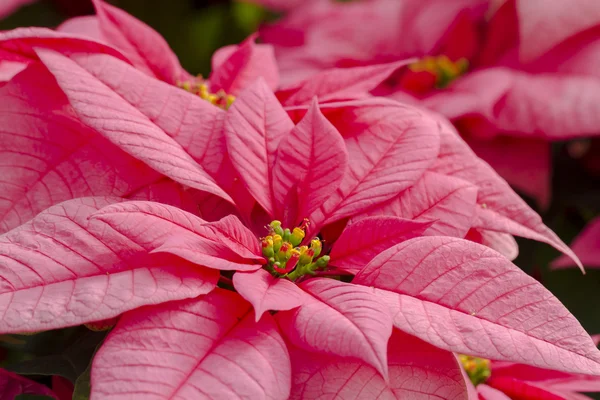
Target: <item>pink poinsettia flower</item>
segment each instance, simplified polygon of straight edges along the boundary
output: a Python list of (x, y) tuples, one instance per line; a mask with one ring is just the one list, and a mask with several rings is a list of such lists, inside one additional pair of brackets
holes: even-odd
[[(132, 72), (128, 82), (123, 81), (117, 72), (122, 66), (101, 73), (97, 65), (91, 71), (130, 105), (152, 119), (158, 112), (175, 113), (176, 117), (171, 116), (154, 122), (196, 161), (203, 164), (202, 168), (231, 195), (244, 196), (245, 188), (238, 182), (220, 178), (232, 168), (228, 159), (222, 156), (223, 142), (215, 142), (215, 132), (219, 130), (223, 113), (213, 107), (206, 109), (195, 101), (185, 126), (178, 130), (172, 123), (173, 118), (184, 118), (174, 110), (187, 108), (191, 99), (179, 91), (160, 84), (155, 79), (183, 88), (225, 109), (240, 91), (258, 77), (263, 77), (270, 88), (277, 87), (278, 75), (271, 45), (255, 45), (253, 36), (240, 45), (222, 48), (213, 56), (213, 72), (208, 80), (194, 78), (181, 69), (175, 56), (158, 33), (123, 11), (96, 0), (97, 16), (76, 18), (62, 25), (57, 32), (37, 28), (19, 29), (0, 36), (0, 60), (21, 64), (21, 69), (40, 60), (34, 48), (46, 48), (68, 55), (81, 52), (112, 56), (133, 65), (139, 72)], [(513, 260), (519, 252), (512, 234), (546, 242), (569, 255), (570, 250), (544, 225), (539, 217), (484, 163), (473, 154), (456, 135), (455, 130), (440, 118), (441, 132), (438, 159), (431, 173), (424, 174), (418, 184), (408, 192), (400, 195), (378, 210), (368, 210), (366, 215), (391, 215), (433, 223), (427, 233), (465, 237), (494, 248)], [(286, 104), (298, 105), (305, 109), (315, 95), (322, 102), (332, 102), (331, 110), (336, 110), (335, 99), (354, 98), (374, 87), (394, 70), (407, 63), (401, 61), (387, 65), (371, 67), (337, 78), (337, 71), (326, 71), (297, 90), (279, 90), (276, 95)], [(25, 213), (25, 219), (60, 201), (84, 195), (134, 195), (135, 189), (126, 185), (104, 189), (87, 187), (79, 183), (75, 189), (45, 184), (36, 190), (50, 191), (34, 201), (22, 197), (30, 188), (11, 187), (10, 192), (19, 205), (10, 210), (11, 214)], [(138, 101), (147, 89), (178, 100), (172, 105), (161, 110), (162, 102)], [(204, 200), (200, 206), (206, 210), (202, 217), (212, 219), (230, 212), (232, 208), (222, 201), (218, 208)], [(133, 183), (139, 190), (150, 182), (160, 182), (161, 186), (170, 186), (178, 200), (181, 191), (158, 175), (146, 181)], [(361, 116), (354, 115), (354, 107), (346, 106), (337, 118), (342, 123), (344, 118), (360, 120)], [(197, 135), (192, 124), (211, 124), (205, 135)], [(17, 225), (20, 220), (17, 214), (4, 222), (4, 230)], [(62, 158), (61, 152), (56, 152), (44, 160), (51, 166)], [(165, 167), (158, 168), (154, 158), (152, 167), (170, 178), (177, 180)], [(45, 80), (31, 71), (29, 79)], [(156, 195), (160, 190), (146, 191), (142, 195)], [(136, 172), (136, 180), (149, 174)], [(389, 123), (382, 121), (378, 124), (385, 129)], [(114, 132), (109, 140), (119, 140)], [(79, 123), (67, 118), (73, 127)], [(73, 142), (64, 135), (64, 143)], [(39, 119), (26, 124), (40, 124)], [(127, 161), (111, 160), (109, 164)], [(378, 119), (369, 111), (369, 118)], [(6, 207), (13, 207), (9, 198)], [(114, 164), (111, 174), (116, 172)]]
[(3, 18), (11, 14), (15, 11), (22, 6), (26, 5), (35, 1), (36, 0), (0, 0), (0, 18)]
[[(446, 123), (409, 106), (378, 99), (302, 107), (287, 113), (262, 79), (242, 90), (227, 110), (150, 76), (115, 55), (72, 47), (68, 56), (47, 47), (13, 47), (13, 54), (29, 57), (29, 66), (0, 88), (9, 107), (2, 113), (23, 125), (2, 136), (4, 153), (12, 155), (2, 182), (7, 191), (3, 234), (0, 238), (0, 333), (38, 331), (121, 317), (96, 356), (92, 368), (92, 398), (221, 398), (225, 397), (312, 398), (330, 394), (370, 397), (375, 393), (397, 398), (416, 393), (447, 398), (466, 399), (467, 389), (453, 351), (586, 374), (600, 374), (600, 353), (574, 317), (543, 287), (495, 251), (471, 241), (433, 234), (461, 222), (464, 234), (474, 227), (518, 229), (533, 237), (561, 245), (509, 188), (465, 146)], [(448, 187), (457, 189), (450, 204), (438, 198)], [(419, 219), (418, 206), (431, 219)], [(395, 208), (414, 214), (401, 218)], [(445, 179), (449, 185), (432, 191)], [(73, 133), (66, 140), (58, 132)]]
[[(571, 245), (572, 248), (579, 258), (584, 266), (592, 268), (600, 268), (600, 217), (598, 217), (589, 222), (582, 232), (575, 238)], [(551, 263), (553, 268), (565, 268), (574, 266), (573, 262), (567, 258), (561, 257)]]
[(459, 358), (469, 380), (467, 384), (471, 384), (475, 386), (468, 389), (474, 394), (470, 397), (485, 400), (505, 400), (509, 399), (534, 400), (540, 399), (557, 400), (576, 400), (591, 399), (581, 393), (600, 392), (600, 378), (593, 376), (568, 373), (544, 369), (521, 364), (492, 361), (475, 357), (461, 355)]
[(344, 3), (317, 0), (296, 7), (281, 21), (260, 32), (264, 39), (275, 46), (284, 86), (288, 95), (310, 83), (319, 72), (336, 67), (327, 79), (335, 92), (336, 80), (366, 81), (374, 87), (373, 77), (363, 78), (375, 65), (382, 71), (385, 63), (412, 58), (410, 66), (398, 71), (373, 93), (412, 103), (418, 103), (451, 119), (474, 150), (512, 184), (544, 205), (548, 205), (550, 189), (550, 142), (594, 135), (598, 134), (598, 59), (600, 4), (594, 1), (554, 2), (549, 7), (546, 1), (514, 0), (503, 1), (469, 0), (446, 1), (442, 0), (414, 1), (379, 0)]

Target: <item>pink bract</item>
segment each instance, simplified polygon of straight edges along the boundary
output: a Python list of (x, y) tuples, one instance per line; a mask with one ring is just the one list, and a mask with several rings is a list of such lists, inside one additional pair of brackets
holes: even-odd
[(166, 50), (157, 34), (122, 12), (97, 0), (98, 18), (76, 22), (99, 24), (87, 34), (102, 34), (97, 40), (39, 29), (21, 30), (0, 34), (0, 58), (25, 64), (26, 68), (0, 87), (0, 96), (8, 106), (0, 111), (0, 117), (20, 122), (0, 137), (0, 153), (7, 161), (1, 176), (3, 222), (0, 248), (0, 333), (33, 332), (120, 318), (97, 353), (91, 369), (92, 399), (287, 398), (311, 399), (321, 396), (352, 398), (426, 396), (467, 400), (468, 389), (453, 351), (576, 373), (600, 375), (600, 353), (578, 322), (554, 296), (496, 251), (463, 238), (478, 234), (480, 240), (514, 256), (510, 233), (550, 243), (567, 254), (572, 254), (492, 169), (474, 155), (446, 121), (428, 112), (383, 98), (321, 103), (312, 95), (295, 108), (285, 109), (272, 90), (273, 71), (257, 68), (270, 55), (250, 39), (238, 47), (222, 50), (213, 60), (218, 67), (207, 84), (236, 94), (232, 104), (212, 104), (199, 94), (176, 87), (183, 74), (171, 56), (157, 59), (156, 49)]
[[(405, 102), (420, 104), (451, 119), (472, 148), (515, 187), (538, 200), (540, 206), (547, 206), (550, 199), (551, 156), (548, 142), (597, 135), (599, 94), (598, 59), (600, 8), (599, 2), (584, 0), (569, 3), (557, 2), (546, 8), (543, 1), (515, 0), (502, 1), (480, 0), (455, 0), (400, 1), (392, 0), (358, 1), (347, 3), (314, 0), (291, 8), (281, 21), (265, 27), (261, 32), (263, 38), (274, 46), (285, 90), (282, 100), (294, 104), (304, 91), (329, 72), (328, 82), (319, 89), (330, 97), (349, 98), (337, 84), (356, 78), (354, 85), (364, 82), (362, 96), (370, 91)], [(442, 84), (435, 87), (436, 75), (425, 67), (391, 68), (384, 74), (385, 66), (392, 67), (391, 61), (428, 57), (447, 56), (446, 73), (453, 68), (447, 62), (468, 61), (467, 72), (455, 72)], [(377, 75), (377, 71), (383, 74), (380, 87), (373, 91)], [(369, 78), (360, 77), (368, 69), (373, 73)], [(278, 7), (277, 2), (265, 2), (266, 6)]]
[[(571, 245), (573, 250), (585, 266), (592, 268), (600, 268), (600, 218), (596, 218), (588, 223), (588, 224), (584, 229), (574, 240)], [(550, 264), (555, 268), (561, 268), (572, 267), (573, 263), (569, 258), (561, 257)]]

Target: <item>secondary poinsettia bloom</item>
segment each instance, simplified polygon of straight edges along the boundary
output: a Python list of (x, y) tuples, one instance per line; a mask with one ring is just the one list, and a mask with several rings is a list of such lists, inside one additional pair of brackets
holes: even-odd
[(475, 386), (468, 389), (477, 391), (475, 397), (484, 400), (501, 400), (516, 399), (529, 400), (544, 399), (561, 400), (590, 399), (581, 393), (600, 392), (600, 378), (591, 376), (567, 373), (539, 368), (526, 365), (504, 362), (491, 361), (487, 359), (461, 355), (459, 358), (471, 384)]
[(348, 67), (367, 66), (412, 58), (409, 66), (399, 71), (374, 93), (409, 102), (415, 102), (443, 114), (453, 121), (472, 148), (514, 186), (546, 205), (549, 199), (550, 173), (550, 141), (598, 135), (600, 64), (597, 57), (600, 40), (600, 3), (583, 0), (572, 2), (554, 2), (523, 0), (494, 1), (480, 0), (384, 0), (341, 2), (315, 0), (297, 6), (281, 21), (264, 29), (260, 35), (275, 47), (283, 82), (287, 90), (297, 89), (299, 80), (309, 83), (315, 73), (332, 68), (344, 68), (329, 77), (330, 85), (335, 86), (335, 79), (371, 80), (378, 72)]
[(476, 158), (446, 123), (410, 106), (379, 99), (300, 107), (287, 114), (263, 80), (241, 91), (227, 110), (140, 71), (110, 49), (89, 52), (90, 42), (47, 39), (34, 46), (4, 37), (3, 48), (29, 61), (27, 68), (1, 87), (7, 131), (1, 137), (3, 156), (7, 156), (2, 176), (4, 233), (0, 238), (0, 333), (46, 330), (121, 317), (96, 356), (92, 368), (92, 398), (262, 398), (313, 398), (330, 394), (381, 394), (399, 398), (416, 393), (447, 398), (466, 398), (466, 388), (455, 352), (587, 374), (600, 374), (600, 354), (579, 323), (548, 291), (494, 250), (464, 239), (434, 235), (453, 229), (459, 237), (474, 229), (481, 235), (514, 231), (569, 251), (486, 165)]

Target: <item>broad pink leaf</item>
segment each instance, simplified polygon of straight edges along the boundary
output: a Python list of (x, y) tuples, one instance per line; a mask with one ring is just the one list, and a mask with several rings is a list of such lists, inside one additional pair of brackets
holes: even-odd
[(101, 0), (92, 0), (96, 9), (99, 26), (105, 40), (123, 52), (132, 63), (139, 69), (152, 76), (172, 84), (189, 76), (182, 68), (176, 56), (161, 35), (144, 23), (120, 9), (110, 5)]
[(432, 225), (425, 231), (427, 235), (441, 235), (459, 237), (464, 237), (470, 228), (475, 218), (477, 191), (477, 187), (465, 180), (427, 171), (416, 183), (391, 200), (365, 213), (366, 216), (390, 215), (422, 222), (428, 222)]
[(65, 96), (56, 85), (52, 83), (53, 78), (43, 66), (37, 63), (31, 65), (10, 82), (0, 88), (0, 101), (3, 105), (0, 112), (0, 233), (5, 232), (27, 221), (46, 208), (72, 198), (90, 196), (127, 196), (142, 187), (160, 178), (159, 174), (138, 160), (127, 154), (94, 131), (83, 125), (72, 115), (72, 110)]
[(273, 47), (269, 45), (255, 43), (255, 35), (252, 35), (243, 42), (224, 60), (218, 60), (218, 63), (213, 63), (213, 70), (209, 79), (211, 88), (214, 93), (223, 89), (226, 93), (236, 95), (256, 81), (261, 76), (272, 91), (276, 90), (279, 83), (279, 75)]
[(272, 216), (275, 211), (271, 178), (271, 173), (275, 160), (276, 150), (282, 138), (290, 132), (294, 126), (292, 122), (264, 81), (260, 79), (241, 93), (228, 111), (225, 121), (225, 128), (228, 152), (234, 166), (252, 195), (261, 206)]
[(394, 326), (444, 349), (499, 360), (509, 360), (562, 371), (596, 374), (600, 372), (600, 353), (587, 333), (563, 305), (543, 286), (493, 250), (466, 240), (446, 237), (423, 237), (404, 242), (379, 255), (356, 276), (353, 282), (366, 286), (372, 286), (387, 301), (394, 316)]
[(441, 140), (440, 154), (436, 163), (432, 169), (436, 172), (466, 180), (478, 187), (478, 195), (477, 202), (480, 206), (477, 210), (477, 216), (474, 222), (473, 227), (517, 235), (549, 244), (570, 257), (580, 265), (579, 261), (573, 252), (559, 239), (557, 235), (544, 224), (540, 216), (528, 206), (488, 164), (476, 157), (449, 122), (437, 117), (440, 126)]
[(405, 60), (394, 63), (347, 68), (333, 68), (322, 71), (301, 82), (282, 88), (277, 92), (278, 99), (286, 106), (291, 106), (308, 104), (315, 95), (321, 102), (346, 100), (366, 97), (369, 91), (373, 90), (395, 71), (411, 62), (411, 60)]
[(345, 139), (347, 151), (350, 159), (349, 168), (342, 182), (333, 194), (310, 219), (319, 223), (323, 221), (332, 222), (347, 216), (360, 213), (365, 210), (390, 199), (414, 184), (435, 160), (439, 150), (439, 129), (435, 121), (423, 114), (421, 110), (383, 99), (366, 100), (344, 103), (331, 103), (321, 109)]
[[(276, 159), (272, 172), (272, 180), (276, 217), (282, 218), (287, 226), (294, 226), (304, 218), (309, 216), (323, 204), (339, 185), (346, 173), (348, 162), (348, 157), (342, 137), (332, 124), (323, 116), (319, 109), (316, 99), (313, 99), (311, 106), (302, 120), (281, 141), (276, 153)], [(293, 210), (291, 214), (288, 210)]]
[(181, 147), (150, 119), (75, 62), (57, 53), (40, 49), (39, 54), (46, 66), (54, 76), (65, 93), (79, 118), (86, 124), (96, 130), (131, 155), (143, 161), (154, 169), (179, 182), (199, 190), (205, 191), (227, 199), (231, 199), (214, 181), (199, 164), (194, 161)]
[(291, 368), (287, 349), (271, 316), (267, 314), (256, 323), (250, 305), (235, 293), (218, 288), (206, 296), (191, 300), (167, 303), (159, 306), (142, 308), (125, 314), (105, 342), (94, 359), (92, 370), (92, 399), (126, 400), (138, 396), (148, 399), (194, 399), (198, 398), (217, 399), (235, 398), (254, 399), (287, 399), (290, 393)]
[(46, 386), (3, 369), (0, 369), (0, 398), (8, 400), (13, 400), (19, 395), (24, 394), (46, 396), (56, 399), (59, 398)]
[(228, 216), (218, 222), (208, 223), (194, 215), (172, 206), (153, 202), (133, 201), (109, 206), (94, 214), (92, 218), (103, 221), (125, 237), (133, 241), (149, 252), (165, 252), (174, 254), (194, 263), (217, 269), (254, 271), (259, 268), (264, 261), (257, 239), (241, 223), (235, 216)]
[(150, 77), (122, 61), (112, 57), (94, 54), (72, 55), (71, 59), (144, 115), (155, 125), (172, 138), (197, 162), (212, 176), (216, 177), (223, 165), (225, 154), (225, 141), (222, 124), (225, 113), (219, 108), (202, 99), (195, 95)]
[(3, 60), (23, 62), (27, 63), (38, 60), (37, 49), (51, 49), (66, 55), (82, 52), (97, 53), (107, 54), (126, 61), (127, 60), (118, 50), (99, 42), (68, 33), (58, 32), (45, 28), (18, 28), (13, 30), (0, 33), (0, 59)]
[(348, 225), (334, 244), (330, 254), (331, 259), (329, 264), (353, 273), (357, 273), (377, 255), (395, 245), (409, 239), (420, 236), (431, 224), (424, 222), (417, 222), (393, 216), (378, 216), (361, 219)]
[[(600, 216), (588, 223), (588, 224), (584, 229), (575, 239), (572, 243), (571, 247), (575, 253), (586, 267), (596, 268), (600, 268)], [(563, 268), (575, 266), (573, 260), (565, 256), (563, 256), (552, 262), (552, 268)]]
[(188, 190), (182, 185), (167, 178), (162, 178), (128, 195), (127, 199), (132, 200), (151, 201), (165, 204), (173, 206), (191, 213), (197, 213), (198, 207), (189, 189)]
[(60, 24), (56, 29), (56, 31), (70, 34), (86, 36), (87, 37), (102, 42), (106, 41), (100, 29), (98, 17), (94, 15), (87, 15), (85, 16), (73, 17)]
[(263, 269), (259, 269), (253, 272), (238, 272), (233, 275), (233, 283), (236, 290), (239, 294), (252, 304), (257, 322), (261, 317), (265, 311), (274, 310), (274, 311), (291, 310), (303, 304), (306, 297), (306, 295), (297, 285), (286, 279), (275, 278), (269, 273)]
[(71, 200), (52, 207), (38, 215), (32, 220), (0, 236), (0, 331), (7, 333), (47, 330), (107, 319), (143, 305), (194, 297), (211, 291), (217, 283), (219, 272), (191, 264), (175, 257), (163, 255), (147, 256), (147, 251), (111, 228), (105, 222), (88, 218), (99, 209), (118, 200), (97, 197)]
[(310, 279), (299, 286), (308, 294), (302, 305), (295, 310), (278, 312), (277, 317), (278, 323), (285, 335), (293, 344), (306, 350), (344, 357), (355, 357), (372, 366), (387, 380), (388, 376), (387, 353), (387, 343), (392, 331), (391, 317), (384, 303), (374, 296), (368, 288), (325, 278)]
[(429, 398), (453, 400), (467, 399), (466, 389), (459, 365), (452, 353), (439, 349), (414, 337), (394, 329), (388, 345), (389, 383), (386, 383), (373, 367), (359, 361), (348, 359), (325, 357), (321, 354), (311, 353), (292, 347), (290, 351), (293, 372), (292, 393), (291, 399), (302, 399), (333, 398), (342, 400), (361, 399), (412, 399)]
[(570, 2), (555, 2), (549, 3), (543, 0), (516, 0), (519, 23), (520, 49), (521, 58), (526, 62), (533, 60), (566, 39), (589, 28), (600, 24), (600, 5), (594, 0), (578, 0)]

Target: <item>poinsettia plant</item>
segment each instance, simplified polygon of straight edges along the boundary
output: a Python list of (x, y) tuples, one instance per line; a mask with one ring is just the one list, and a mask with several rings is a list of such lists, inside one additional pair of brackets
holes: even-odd
[[(91, 398), (315, 398), (326, 396), (357, 398), (428, 396), (467, 399), (469, 386), (455, 353), (586, 375), (600, 375), (600, 352), (580, 324), (548, 290), (509, 261), (517, 252), (512, 234), (547, 242), (579, 262), (574, 254), (485, 162), (476, 157), (446, 119), (386, 98), (320, 102), (319, 94), (285, 109), (273, 91), (276, 80), (270, 48), (253, 44), (253, 39), (216, 53), (213, 74), (206, 80), (185, 73), (158, 34), (122, 11), (97, 1), (98, 16), (72, 21), (57, 32), (43, 29), (21, 29), (0, 34), (0, 59), (22, 67), (0, 87), (2, 131), (0, 146), (2, 160), (0, 215), (0, 333), (30, 333), (74, 326), (114, 327), (96, 353), (91, 366)], [(6, 382), (29, 391), (20, 377), (6, 373)]]
[[(347, 87), (360, 85), (362, 90), (427, 107), (450, 118), (472, 148), (514, 186), (547, 208), (550, 198), (551, 168), (550, 142), (598, 135), (598, 60), (596, 56), (599, 40), (600, 4), (588, 1), (556, 2), (521, 0), (446, 0), (404, 1), (388, 0), (340, 2), (321, 0), (297, 2), (267, 0), (257, 2), (288, 11), (283, 19), (261, 30), (264, 40), (274, 45), (286, 92), (294, 94), (326, 71), (331, 71), (322, 83), (329, 96), (348, 97)], [(392, 63), (412, 59), (402, 69)]]

